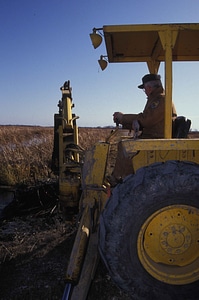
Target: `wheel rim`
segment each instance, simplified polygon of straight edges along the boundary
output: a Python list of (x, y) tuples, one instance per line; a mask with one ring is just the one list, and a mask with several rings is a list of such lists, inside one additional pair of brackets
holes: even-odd
[(199, 278), (199, 209), (190, 206), (182, 205), (174, 205), (165, 207), (157, 211), (146, 220), (141, 228), (138, 236), (137, 245), (138, 255), (141, 263), (148, 273), (160, 281), (170, 284), (179, 285), (191, 283), (197, 281)]

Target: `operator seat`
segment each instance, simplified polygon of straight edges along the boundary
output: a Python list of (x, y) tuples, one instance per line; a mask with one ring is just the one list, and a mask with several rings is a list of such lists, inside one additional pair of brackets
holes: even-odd
[(180, 117), (176, 117), (176, 119), (172, 121), (172, 138), (187, 138), (190, 128), (191, 124), (191, 120), (187, 119), (183, 116), (178, 116)]

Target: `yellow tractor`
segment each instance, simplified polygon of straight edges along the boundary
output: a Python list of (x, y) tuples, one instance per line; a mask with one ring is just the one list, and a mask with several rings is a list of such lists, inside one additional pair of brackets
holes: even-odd
[[(146, 62), (150, 73), (157, 73), (161, 62), (165, 64), (165, 127), (163, 139), (145, 139), (129, 137), (121, 140), (119, 149), (125, 157), (129, 158), (132, 165), (132, 172), (113, 188), (106, 182), (106, 166), (109, 153), (110, 137), (104, 142), (99, 142), (80, 159), (82, 150), (78, 145), (78, 130), (76, 124), (76, 116), (72, 115), (71, 110), (73, 106), (68, 82), (62, 88), (62, 100), (59, 104), (60, 109), (59, 114), (55, 115), (55, 140), (53, 156), (54, 167), (59, 175), (60, 201), (66, 210), (78, 205), (80, 216), (78, 229), (67, 270), (66, 279), (68, 283), (62, 299), (85, 300), (99, 260), (99, 253), (116, 285), (123, 290), (134, 300), (194, 300), (199, 299), (199, 139), (186, 138), (186, 134), (177, 134), (173, 138), (171, 113), (172, 107), (172, 61), (199, 61), (199, 24), (154, 24), (152, 25), (116, 25), (94, 28), (91, 37), (95, 49), (101, 42), (104, 37), (107, 53), (108, 63), (137, 62)], [(104, 70), (107, 64), (101, 55), (99, 62)], [(177, 132), (182, 132), (179, 125)]]

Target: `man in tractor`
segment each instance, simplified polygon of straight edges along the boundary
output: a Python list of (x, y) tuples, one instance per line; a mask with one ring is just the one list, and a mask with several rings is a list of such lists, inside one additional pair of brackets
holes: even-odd
[[(143, 112), (136, 114), (124, 114), (120, 112), (114, 112), (113, 117), (114, 122), (118, 124), (118, 123), (122, 125), (124, 129), (130, 129), (136, 130), (134, 123), (135, 124), (139, 124), (140, 131), (142, 131), (141, 138), (164, 138), (164, 119), (165, 97), (165, 93), (162, 84), (160, 75), (154, 74), (146, 74), (142, 79), (142, 84), (137, 87), (143, 90), (147, 96), (147, 102), (143, 111)], [(177, 115), (176, 110), (174, 104), (172, 106), (172, 119), (175, 119)]]
[[(160, 75), (154, 74), (146, 74), (142, 79), (142, 84), (137, 87), (143, 90), (147, 96), (147, 102), (143, 111), (143, 112), (136, 114), (124, 114), (120, 112), (115, 112), (113, 115), (113, 121), (118, 124), (121, 124), (124, 129), (127, 129), (141, 132), (139, 137), (147, 139), (152, 138), (162, 138), (164, 137), (165, 97), (165, 93), (162, 84)], [(134, 172), (132, 165), (131, 158), (124, 156), (122, 149), (122, 145), (120, 142), (118, 145), (118, 153), (114, 169), (112, 174), (109, 178), (109, 181), (113, 186), (119, 181), (128, 175)], [(176, 110), (174, 105), (172, 102), (172, 120), (174, 121), (177, 116)]]

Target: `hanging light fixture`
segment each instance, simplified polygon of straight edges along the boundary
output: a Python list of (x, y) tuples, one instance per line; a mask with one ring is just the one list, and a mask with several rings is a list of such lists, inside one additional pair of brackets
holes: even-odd
[(98, 61), (99, 64), (102, 71), (105, 69), (106, 69), (106, 68), (108, 64), (108, 63), (107, 59), (104, 59), (108, 56), (105, 56), (101, 55), (99, 60)]
[[(102, 35), (99, 30), (101, 30), (104, 28), (93, 28), (93, 31), (90, 35), (90, 39), (91, 37), (92, 44), (95, 49), (101, 45), (102, 41)], [(98, 34), (97, 32), (98, 30)]]

